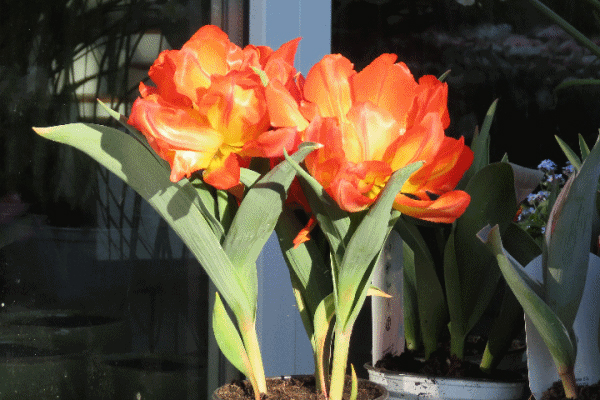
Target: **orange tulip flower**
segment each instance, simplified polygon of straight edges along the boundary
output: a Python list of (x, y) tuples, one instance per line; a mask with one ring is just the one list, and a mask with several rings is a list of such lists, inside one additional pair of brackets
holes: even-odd
[(297, 130), (289, 128), (270, 130), (270, 121), (265, 98), (265, 86), (275, 82), (284, 87), (294, 86), (295, 71), (293, 64), (299, 39), (291, 40), (276, 51), (264, 46), (257, 47), (250, 45), (243, 49), (230, 42), (228, 36), (216, 26), (204, 26), (179, 50), (163, 51), (150, 69), (149, 76), (156, 86), (150, 86), (140, 83), (140, 96), (134, 103), (128, 122), (143, 133), (154, 150), (171, 165), (171, 181), (177, 181), (203, 169), (203, 179), (218, 189), (228, 189), (239, 184), (240, 166), (247, 166), (252, 156), (274, 157), (283, 155), (283, 147), (290, 152), (298, 143)]
[(393, 172), (413, 162), (424, 161), (424, 165), (409, 178), (396, 198), (394, 207), (403, 213), (417, 218), (434, 222), (450, 223), (463, 213), (470, 200), (469, 194), (453, 189), (473, 161), (473, 153), (464, 143), (464, 139), (455, 139), (445, 136), (444, 131), (450, 121), (447, 106), (447, 85), (432, 76), (423, 76), (417, 83), (405, 63), (396, 63), (396, 55), (384, 53), (359, 73), (355, 71), (352, 63), (341, 55), (327, 55), (309, 71), (305, 80), (299, 77), (294, 88), (277, 83), (266, 88), (266, 97), (272, 124), (279, 128), (296, 126), (304, 140), (322, 143), (324, 147), (310, 154), (305, 161), (308, 171), (316, 178), (342, 209), (351, 212), (363, 211), (373, 203)]

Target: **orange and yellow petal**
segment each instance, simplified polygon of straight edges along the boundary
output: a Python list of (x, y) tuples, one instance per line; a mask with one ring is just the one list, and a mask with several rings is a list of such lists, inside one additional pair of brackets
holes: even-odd
[(226, 190), (235, 186), (239, 183), (240, 175), (240, 162), (239, 157), (236, 153), (231, 153), (227, 155), (218, 154), (218, 156), (213, 158), (208, 168), (203, 172), (203, 180), (207, 183), (218, 189)]
[(338, 54), (326, 56), (309, 70), (304, 85), (304, 96), (307, 101), (315, 104), (319, 111), (320, 117), (335, 117), (342, 121), (345, 118), (352, 105), (351, 91), (349, 81), (350, 77), (355, 74), (352, 63), (348, 59)]
[(396, 59), (396, 55), (392, 54), (382, 54), (361, 71), (351, 78), (353, 101), (358, 102), (369, 102), (391, 113), (398, 122), (403, 130), (406, 128), (408, 114), (413, 102), (414, 96), (418, 86), (412, 74), (408, 68), (404, 63), (394, 63)]
[(443, 194), (438, 198), (434, 200), (427, 199), (421, 200), (414, 199), (401, 193), (396, 196), (394, 208), (402, 213), (422, 220), (438, 223), (453, 223), (458, 217), (464, 213), (470, 201), (470, 197), (466, 192), (454, 190)]

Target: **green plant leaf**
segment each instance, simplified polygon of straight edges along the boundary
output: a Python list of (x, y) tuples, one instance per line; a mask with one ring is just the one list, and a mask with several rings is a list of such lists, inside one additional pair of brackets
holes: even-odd
[[(239, 270), (239, 274), (247, 279), (246, 284), (250, 287), (257, 287), (255, 263), (265, 244), (273, 232), (287, 196), (287, 191), (297, 173), (288, 160), (292, 159), (297, 163), (302, 161), (308, 154), (320, 145), (309, 143), (302, 143), (295, 154), (280, 163), (254, 184), (245, 196), (234, 218), (223, 244), (223, 248), (234, 266)], [(255, 303), (256, 297), (250, 300)]]
[(581, 155), (581, 160), (584, 161), (589, 154), (590, 152), (590, 150), (582, 135), (580, 133), (578, 136)]
[(423, 237), (416, 226), (405, 218), (401, 216), (393, 227), (403, 240), (403, 273), (404, 277), (403, 296), (404, 320), (405, 337), (408, 347), (414, 350), (424, 346), (426, 359), (438, 348), (438, 344), (448, 322), (447, 306), (443, 289), (437, 273), (435, 263), (430, 251)]
[(347, 242), (351, 224), (351, 220), (349, 214), (341, 209), (329, 195), (316, 179), (315, 179), (299, 165), (297, 163), (291, 162), (295, 168), (299, 177), (301, 178), (300, 182), (304, 193), (308, 201), (312, 211), (319, 223), (320, 228), (326, 236), (331, 248), (331, 252), (335, 258), (335, 264), (340, 264), (345, 252)]
[(250, 379), (252, 370), (250, 364), (242, 339), (235, 325), (229, 316), (220, 297), (218, 291), (215, 295), (214, 311), (212, 315), (213, 329), (218, 346), (227, 358), (236, 368)]
[(275, 228), (281, 249), (290, 273), (293, 287), (298, 293), (302, 300), (302, 304), (298, 304), (308, 337), (312, 337), (314, 331), (313, 324), (315, 312), (322, 300), (333, 291), (330, 263), (328, 261), (328, 254), (320, 249), (314, 238), (294, 248), (293, 240), (303, 227), (290, 208), (285, 207)]
[(578, 171), (581, 167), (581, 160), (573, 150), (568, 146), (569, 145), (557, 136), (555, 136), (556, 139), (563, 152), (571, 164), (572, 164), (576, 171)]
[(501, 271), (508, 285), (523, 308), (537, 329), (549, 350), (559, 371), (564, 371), (574, 365), (576, 353), (575, 345), (565, 325), (548, 305), (536, 292), (539, 284), (535, 283), (517, 262), (503, 249), (499, 226), (491, 228), (488, 226), (481, 231), (478, 236), (496, 258)]
[(70, 145), (86, 153), (129, 185), (145, 199), (167, 222), (181, 238), (205, 270), (223, 297), (236, 315), (254, 315), (255, 306), (249, 303), (246, 291), (247, 282), (241, 282), (200, 208), (195, 188), (186, 181), (174, 183), (169, 180), (170, 172), (137, 140), (118, 130), (100, 125), (77, 123), (48, 128), (37, 128), (36, 132), (47, 139)]
[[(517, 210), (513, 170), (508, 163), (495, 163), (482, 168), (471, 180), (465, 189), (471, 197), (471, 201), (465, 212), (455, 223), (454, 240), (455, 261), (449, 257), (444, 267), (444, 277), (450, 315), (453, 350), (457, 356), (462, 357), (462, 344), (467, 335), (480, 318), (490, 302), (501, 275), (495, 260), (475, 235), (485, 226), (499, 224), (503, 231), (510, 224)], [(451, 294), (457, 294), (454, 298)]]
[[(506, 288), (500, 308), (499, 314), (495, 319), (489, 334), (488, 339), (482, 360), (480, 366), (482, 370), (489, 372), (496, 368), (510, 347), (513, 341), (522, 330), (524, 325), (523, 309), (510, 288)], [(535, 258), (541, 256), (541, 250), (534, 239), (522, 229), (514, 222), (507, 227), (503, 241), (506, 251), (521, 265), (527, 265)]]
[(474, 158), (470, 168), (466, 172), (456, 188), (461, 190), (465, 188), (467, 184), (475, 174), (490, 163), (490, 132), (491, 126), (497, 106), (498, 100), (495, 100), (489, 108), (486, 114), (481, 130), (473, 139), (471, 146), (474, 154)]
[(395, 220), (390, 223), (392, 209), (396, 196), (409, 177), (422, 166), (423, 162), (416, 162), (394, 172), (377, 199), (364, 217), (351, 237), (345, 252), (337, 278), (338, 285), (336, 289), (338, 297), (342, 302), (336, 304), (336, 313), (337, 323), (343, 325), (345, 330), (354, 323), (363, 304), (367, 291), (370, 287), (372, 270)]
[(356, 373), (354, 368), (352, 364), (351, 365), (351, 390), (349, 400), (356, 400), (358, 395), (358, 381)]
[(571, 176), (563, 188), (550, 214), (546, 230), (545, 239), (547, 249), (544, 260), (544, 280), (547, 302), (567, 327), (571, 327), (578, 310), (586, 279), (589, 260), (590, 242), (592, 238), (592, 222), (596, 214), (595, 202), (600, 174), (600, 146), (597, 142), (575, 175)]

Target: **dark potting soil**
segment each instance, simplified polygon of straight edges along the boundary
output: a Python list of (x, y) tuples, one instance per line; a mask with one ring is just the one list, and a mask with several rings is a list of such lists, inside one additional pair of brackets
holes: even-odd
[(423, 375), (433, 377), (480, 379), (511, 382), (516, 381), (520, 381), (524, 379), (522, 375), (513, 371), (494, 370), (490, 373), (483, 372), (477, 364), (459, 359), (445, 350), (434, 351), (428, 360), (422, 360), (422, 354), (409, 351), (405, 351), (400, 356), (395, 356), (388, 354), (381, 360), (375, 364), (375, 368), (381, 368), (389, 371), (400, 372)]
[[(324, 400), (325, 398), (322, 394), (318, 394), (315, 387), (315, 380), (313, 376), (303, 376), (301, 377), (293, 377), (289, 379), (267, 379), (267, 386), (269, 394), (261, 396), (261, 400)], [(216, 391), (219, 398), (225, 400), (254, 400), (254, 393), (250, 384), (246, 381), (235, 381), (230, 384), (221, 387)], [(358, 400), (372, 400), (377, 398), (383, 394), (377, 386), (370, 382), (365, 380), (360, 380), (358, 386)], [(349, 399), (350, 393), (350, 379), (347, 378), (344, 392), (343, 399)]]
[[(597, 383), (592, 385), (584, 386), (579, 387), (578, 400), (600, 400), (600, 381)], [(541, 400), (566, 400), (564, 390), (561, 382), (557, 380), (550, 389), (543, 393)]]

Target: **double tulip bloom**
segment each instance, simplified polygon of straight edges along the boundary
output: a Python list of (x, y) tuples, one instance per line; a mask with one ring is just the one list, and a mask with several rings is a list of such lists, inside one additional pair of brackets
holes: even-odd
[(293, 92), (276, 83), (267, 88), (267, 102), (272, 124), (276, 127), (298, 126), (303, 140), (322, 143), (324, 147), (309, 155), (305, 161), (308, 170), (344, 210), (351, 212), (364, 210), (372, 204), (393, 172), (413, 162), (424, 161), (423, 167), (413, 174), (396, 197), (394, 207), (403, 213), (423, 220), (446, 223), (452, 222), (465, 211), (470, 199), (467, 193), (453, 190), (473, 160), (473, 153), (464, 143), (464, 138), (458, 140), (445, 136), (444, 131), (450, 123), (447, 107), (447, 85), (432, 76), (424, 76), (417, 83), (405, 63), (395, 63), (396, 55), (384, 53), (359, 73), (355, 71), (352, 63), (341, 55), (327, 55), (309, 71), (306, 79), (297, 78), (297, 90)]
[(219, 189), (229, 189), (239, 183), (240, 167), (247, 167), (252, 156), (268, 157), (281, 156), (284, 148), (292, 152), (299, 139), (294, 129), (271, 130), (265, 95), (265, 80), (286, 86), (293, 85), (294, 70), (293, 66), (295, 54), (299, 39), (288, 42), (276, 51), (264, 46), (257, 47), (249, 45), (243, 49), (230, 42), (228, 36), (216, 26), (204, 26), (179, 50), (164, 50), (149, 70), (149, 76), (156, 86), (150, 86), (140, 83), (140, 97), (134, 102), (128, 122), (143, 133), (154, 150), (171, 165), (171, 180), (175, 182), (198, 171), (203, 171), (203, 180)]
[(447, 85), (432, 76), (423, 76), (417, 83), (405, 63), (397, 63), (394, 54), (383, 54), (360, 72), (355, 71), (352, 63), (341, 55), (327, 55), (310, 70), (305, 79), (293, 69), (293, 62), (299, 39), (288, 42), (275, 52), (267, 47), (246, 46), (243, 50), (230, 42), (226, 34), (214, 26), (202, 27), (180, 50), (162, 52), (148, 74), (157, 87), (140, 84), (141, 96), (134, 104), (129, 122), (141, 131), (158, 154), (169, 162), (172, 168), (171, 180), (176, 181), (197, 171), (203, 171), (203, 180), (220, 189), (228, 189), (239, 183), (239, 168), (247, 165), (252, 157), (281, 158), (284, 149), (292, 153), (301, 141), (320, 142), (324, 147), (310, 154), (305, 161), (306, 167), (342, 209), (351, 212), (363, 211), (373, 203), (393, 172), (413, 162), (424, 161), (424, 165), (410, 177), (396, 197), (394, 207), (405, 214), (428, 221), (450, 223), (464, 212), (470, 199), (467, 193), (453, 189), (472, 162), (473, 154), (462, 139), (448, 138), (443, 132), (450, 122), (447, 107)]

